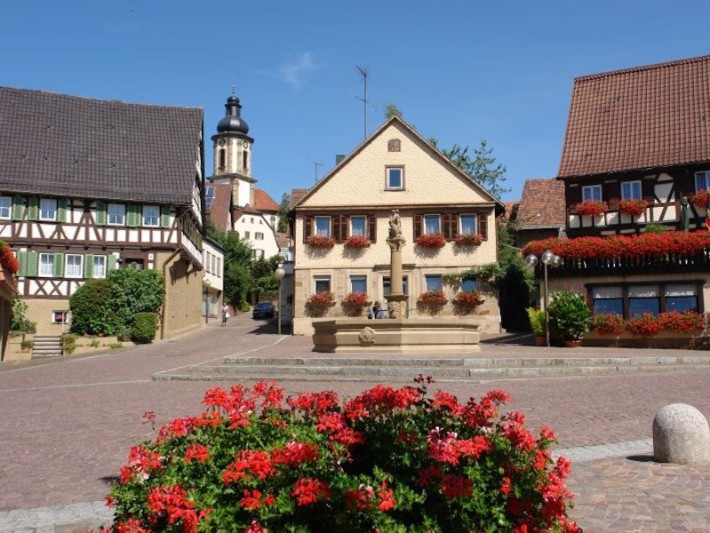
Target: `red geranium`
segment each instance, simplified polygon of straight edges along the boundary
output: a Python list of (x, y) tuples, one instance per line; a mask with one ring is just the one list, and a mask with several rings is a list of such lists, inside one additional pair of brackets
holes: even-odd
[(632, 199), (622, 200), (619, 204), (619, 210), (622, 212), (634, 217), (639, 216), (645, 212), (648, 203), (644, 200)]
[(356, 307), (362, 307), (368, 305), (368, 297), (366, 293), (356, 291), (348, 294), (343, 301), (343, 304), (346, 305)]
[(16, 274), (19, 269), (19, 263), (12, 251), (6, 243), (0, 240), (0, 263), (4, 269), (11, 274)]
[(344, 245), (348, 248), (365, 248), (370, 247), (371, 241), (364, 236), (360, 235), (355, 236), (351, 236), (345, 241)]
[(480, 292), (475, 290), (471, 291), (462, 291), (457, 293), (455, 297), (452, 301), (455, 306), (472, 308), (482, 304), (484, 301)]
[(704, 190), (698, 191), (689, 198), (690, 202), (697, 207), (702, 209), (706, 209), (710, 203), (710, 191)]
[(428, 305), (442, 306), (446, 304), (447, 300), (446, 296), (443, 293), (443, 291), (426, 291), (420, 295), (417, 301), (418, 303)]
[(482, 235), (478, 234), (461, 234), (456, 237), (455, 242), (456, 246), (477, 246), (481, 244), (483, 240)]
[(444, 235), (440, 233), (434, 234), (425, 234), (420, 236), (415, 239), (415, 244), (420, 247), (425, 248), (441, 248), (445, 246), (446, 242)]
[(617, 314), (608, 313), (596, 315), (592, 318), (591, 326), (591, 330), (595, 331), (601, 335), (619, 335), (625, 331), (625, 321), (623, 317)]
[(306, 305), (309, 307), (327, 307), (331, 306), (334, 302), (334, 296), (331, 292), (323, 291), (312, 294), (307, 300)]
[(335, 240), (331, 237), (320, 235), (312, 235), (307, 239), (306, 243), (310, 246), (314, 248), (331, 248), (335, 245)]
[(575, 207), (576, 212), (580, 215), (597, 216), (602, 214), (608, 211), (608, 206), (606, 202), (598, 201), (586, 200), (577, 204)]

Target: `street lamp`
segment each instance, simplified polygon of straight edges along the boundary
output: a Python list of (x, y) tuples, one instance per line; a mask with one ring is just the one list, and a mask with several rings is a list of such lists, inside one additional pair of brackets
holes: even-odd
[(277, 312), (277, 324), (278, 322), (277, 331), (279, 336), (281, 336), (282, 317), (281, 313), (282, 305), (282, 280), (285, 275), (285, 271), (283, 268), (283, 264), (279, 264), (277, 269), (275, 270), (275, 274), (279, 281), (278, 301)]
[(203, 284), (205, 288), (204, 296), (205, 306), (205, 324), (208, 325), (209, 315), (209, 289), (211, 285), (211, 281), (208, 279), (203, 279)]
[[(548, 266), (555, 267), (559, 266), (562, 261), (560, 257), (549, 250), (546, 250), (542, 255), (541, 259), (544, 266), (544, 301), (545, 323), (546, 343), (547, 347), (550, 347), (550, 332), (548, 306)], [(538, 263), (538, 257), (531, 253), (525, 257), (526, 264), (532, 268), (535, 268)]]

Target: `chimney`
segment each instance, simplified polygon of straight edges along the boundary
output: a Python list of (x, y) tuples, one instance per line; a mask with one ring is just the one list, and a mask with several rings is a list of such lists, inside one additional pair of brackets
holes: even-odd
[(335, 162), (336, 166), (340, 164), (345, 158), (346, 156), (343, 154), (336, 154), (335, 158)]

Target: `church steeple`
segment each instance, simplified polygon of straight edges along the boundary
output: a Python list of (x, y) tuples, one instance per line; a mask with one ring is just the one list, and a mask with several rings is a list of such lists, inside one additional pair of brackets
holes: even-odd
[(214, 149), (214, 176), (229, 174), (237, 174), (247, 177), (251, 177), (251, 153), (254, 140), (248, 136), (249, 128), (248, 124), (241, 116), (241, 103), (236, 94), (233, 86), (232, 93), (227, 99), (225, 106), (225, 115), (217, 124), (217, 134), (212, 137)]

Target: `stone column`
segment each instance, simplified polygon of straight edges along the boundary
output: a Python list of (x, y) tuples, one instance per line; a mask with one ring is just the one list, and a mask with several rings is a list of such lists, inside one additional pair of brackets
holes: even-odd
[(387, 242), (391, 249), (391, 257), (390, 280), (391, 293), (388, 297), (388, 310), (389, 318), (396, 319), (406, 318), (406, 304), (407, 296), (403, 292), (402, 257), (402, 249), (406, 242), (402, 235), (401, 222), (398, 210), (394, 209), (389, 221), (389, 231)]

